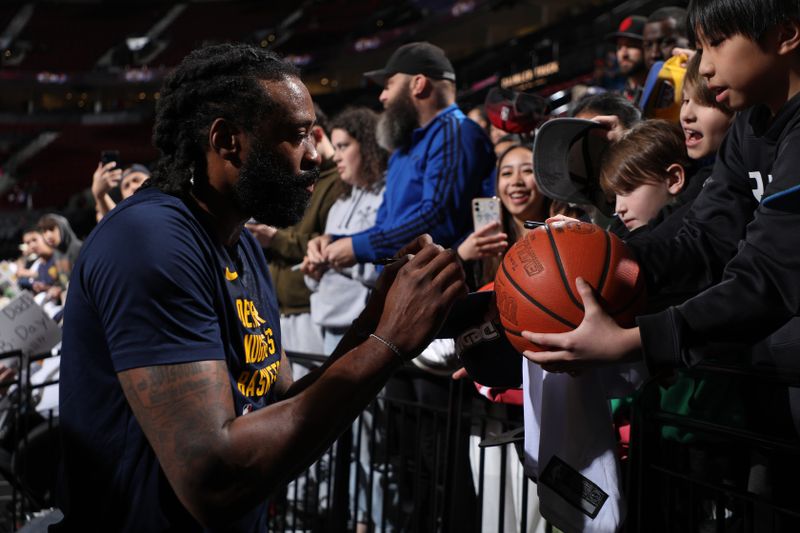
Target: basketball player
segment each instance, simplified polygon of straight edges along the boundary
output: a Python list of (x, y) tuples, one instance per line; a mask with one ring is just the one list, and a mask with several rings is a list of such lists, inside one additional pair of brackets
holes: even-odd
[(403, 259), (386, 269), (373, 298), (322, 370), (293, 384), (281, 342), (277, 304), (260, 245), (243, 227), (250, 217), (274, 226), (287, 226), (299, 220), (317, 175), (313, 163), (317, 155), (309, 137), (315, 118), (310, 96), (294, 66), (259, 48), (243, 45), (219, 45), (193, 51), (167, 79), (159, 100), (153, 139), (162, 156), (146, 187), (105, 217), (89, 237), (75, 269), (65, 311), (60, 396), (62, 434), (64, 442), (64, 478), (58, 503), (66, 515), (59, 530), (160, 531), (265, 531), (267, 497), (312, 463), (352, 422), (397, 367), (427, 346), (455, 299), (465, 294), (463, 273), (454, 256), (422, 237), (401, 251)]

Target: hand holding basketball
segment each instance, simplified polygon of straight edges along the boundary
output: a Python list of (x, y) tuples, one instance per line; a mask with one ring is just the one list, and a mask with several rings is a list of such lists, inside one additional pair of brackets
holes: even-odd
[[(560, 334), (578, 329), (584, 321), (584, 301), (591, 301), (594, 318), (588, 324), (596, 326), (598, 316), (603, 316), (622, 327), (632, 327), (636, 315), (643, 309), (645, 300), (645, 286), (644, 277), (632, 254), (620, 239), (595, 225), (572, 220), (558, 220), (530, 231), (507, 252), (496, 277), (494, 286), (499, 314), (506, 336), (519, 353), (548, 349), (531, 342), (521, 331)], [(590, 285), (597, 291), (596, 298), (606, 307), (608, 314), (597, 304)]]
[(527, 331), (521, 332), (524, 338), (546, 349), (536, 352), (529, 350), (522, 352), (526, 358), (541, 365), (546, 370), (552, 372), (570, 371), (591, 364), (613, 363), (636, 358), (639, 352), (640, 345), (638, 328), (627, 329), (620, 327), (612, 317), (605, 312), (595, 297), (592, 287), (582, 278), (576, 278), (576, 286), (585, 310), (584, 319), (576, 329), (565, 333), (538, 333)]

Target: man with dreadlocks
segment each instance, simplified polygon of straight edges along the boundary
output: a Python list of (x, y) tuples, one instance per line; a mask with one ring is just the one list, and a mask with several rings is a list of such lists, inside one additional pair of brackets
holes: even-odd
[(388, 267), (373, 297), (326, 366), (295, 383), (281, 347), (277, 304), (261, 249), (243, 226), (250, 217), (270, 225), (287, 226), (300, 218), (317, 174), (312, 162), (317, 156), (309, 137), (315, 119), (311, 99), (295, 68), (271, 53), (245, 45), (220, 45), (193, 51), (166, 80), (158, 106), (153, 139), (162, 156), (148, 184), (106, 216), (88, 238), (75, 268), (65, 314), (61, 374), (61, 421), (65, 463), (58, 501), (66, 516), (59, 530), (160, 531), (265, 531), (265, 499), (316, 459), (354, 419), (396, 368), (425, 348), (454, 301), (465, 293), (463, 274), (453, 255), (422, 236), (406, 247), (400, 260)]

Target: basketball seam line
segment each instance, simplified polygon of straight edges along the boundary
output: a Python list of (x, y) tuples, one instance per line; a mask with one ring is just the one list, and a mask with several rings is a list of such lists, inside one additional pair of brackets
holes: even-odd
[(507, 270), (504, 261), (501, 265), (504, 275), (516, 290), (524, 297), (544, 312), (561, 323), (568, 326), (574, 330), (577, 326), (569, 321), (561, 317), (548, 309), (525, 292), (515, 281), (510, 275)]
[(610, 236), (608, 232), (604, 232), (606, 247), (604, 265), (599, 282), (598, 283), (598, 287), (596, 288), (598, 295), (601, 295), (607, 278), (610, 267), (611, 253), (611, 240)]
[(557, 264), (562, 281), (568, 296), (578, 309), (585, 313), (583, 305), (578, 300), (571, 290), (571, 287), (567, 279), (556, 243), (548, 225), (544, 225), (545, 229)]

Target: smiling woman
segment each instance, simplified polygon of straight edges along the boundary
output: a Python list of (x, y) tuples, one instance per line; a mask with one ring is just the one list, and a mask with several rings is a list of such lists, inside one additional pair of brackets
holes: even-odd
[(529, 143), (514, 143), (498, 156), (496, 185), (497, 195), (501, 201), (501, 223), (494, 222), (480, 228), (476, 228), (457, 248), (458, 256), (466, 262), (465, 266), (473, 272), (475, 288), (482, 286), (492, 280), (500, 263), (500, 258), (510, 246), (525, 235), (528, 231), (524, 226), (525, 221), (543, 221), (551, 216), (562, 214), (576, 218), (583, 214), (580, 210), (571, 208), (562, 202), (555, 201), (546, 196), (538, 189), (533, 169), (533, 152)]

